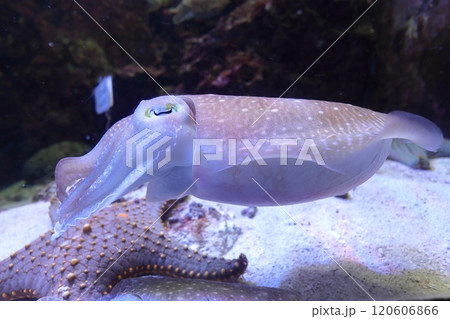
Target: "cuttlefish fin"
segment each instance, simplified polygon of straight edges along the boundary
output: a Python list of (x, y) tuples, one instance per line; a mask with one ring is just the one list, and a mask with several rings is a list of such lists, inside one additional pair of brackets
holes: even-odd
[(325, 162), (325, 167), (337, 173), (354, 176), (348, 180), (357, 179), (359, 184), (366, 180), (376, 172), (390, 153), (392, 138), (408, 140), (430, 151), (435, 151), (443, 144), (443, 136), (441, 130), (432, 122), (418, 115), (400, 111), (395, 111), (387, 114), (384, 126), (377, 134), (375, 139), (361, 150), (348, 154), (344, 157), (338, 157)]
[(401, 111), (393, 111), (387, 115), (385, 127), (381, 134), (383, 139), (390, 138), (397, 138), (406, 139), (417, 144), (423, 148), (430, 151), (435, 151), (443, 144), (443, 135), (441, 130), (433, 123), (427, 119), (417, 115)]

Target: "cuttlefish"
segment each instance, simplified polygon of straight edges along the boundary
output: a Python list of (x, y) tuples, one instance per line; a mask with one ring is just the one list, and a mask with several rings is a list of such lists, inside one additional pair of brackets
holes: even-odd
[(432, 152), (442, 144), (443, 136), (439, 128), (427, 119), (407, 112), (396, 111), (386, 114), (347, 104), (314, 100), (216, 95), (184, 95), (180, 96), (162, 96), (140, 102), (133, 114), (121, 120), (109, 129), (92, 151), (81, 157), (65, 158), (58, 163), (55, 173), (58, 197), (62, 203), (52, 216), (58, 221), (55, 225), (55, 237), (80, 220), (90, 216), (133, 189), (147, 183), (147, 201), (161, 201), (178, 198), (189, 194), (203, 199), (241, 205), (258, 206), (285, 205), (310, 201), (342, 194), (366, 181), (378, 170), (389, 154), (393, 137), (408, 140)]

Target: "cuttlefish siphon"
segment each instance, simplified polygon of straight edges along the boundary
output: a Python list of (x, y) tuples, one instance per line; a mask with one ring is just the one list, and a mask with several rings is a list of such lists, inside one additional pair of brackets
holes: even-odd
[(86, 218), (135, 188), (147, 183), (147, 201), (163, 201), (190, 194), (203, 199), (234, 204), (258, 206), (283, 205), (305, 202), (342, 194), (366, 181), (376, 172), (388, 156), (393, 137), (409, 140), (430, 151), (434, 151), (442, 144), (443, 136), (439, 128), (427, 119), (406, 112), (396, 111), (386, 114), (347, 104), (322, 101), (297, 99), (214, 95), (185, 95), (181, 96), (164, 96), (142, 101), (133, 114), (121, 120), (109, 129), (92, 151), (81, 157), (65, 158), (58, 163), (55, 173), (58, 197), (62, 203), (52, 216), (58, 221), (55, 225), (55, 237), (80, 220)]

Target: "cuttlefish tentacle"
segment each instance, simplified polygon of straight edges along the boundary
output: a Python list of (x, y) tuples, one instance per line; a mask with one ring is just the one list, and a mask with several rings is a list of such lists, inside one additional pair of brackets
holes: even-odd
[[(84, 159), (62, 162), (60, 172), (56, 175), (58, 188), (65, 188), (76, 178), (82, 178), (65, 200), (64, 189), (57, 190), (64, 200), (56, 215), (60, 221), (54, 226), (57, 235), (81, 218), (86, 218), (126, 193), (133, 188), (147, 183), (147, 201), (163, 201), (190, 194), (204, 199), (234, 204), (258, 206), (276, 205), (268, 193), (280, 204), (284, 205), (309, 201), (342, 194), (364, 182), (374, 174), (388, 156), (392, 138), (401, 138), (410, 140), (429, 150), (436, 150), (442, 143), (443, 137), (441, 131), (431, 122), (421, 117), (404, 112), (380, 113), (348, 104), (309, 100), (217, 95), (187, 95), (183, 96), (164, 96), (141, 102), (132, 116), (122, 120), (121, 129), (110, 129), (94, 151)], [(64, 172), (70, 173), (64, 178)]]

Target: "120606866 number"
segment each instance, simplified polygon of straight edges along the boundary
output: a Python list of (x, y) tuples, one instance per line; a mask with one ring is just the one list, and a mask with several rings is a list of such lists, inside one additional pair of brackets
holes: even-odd
[(391, 315), (438, 315), (438, 306), (392, 306), (372, 305), (372, 315), (378, 316)]

